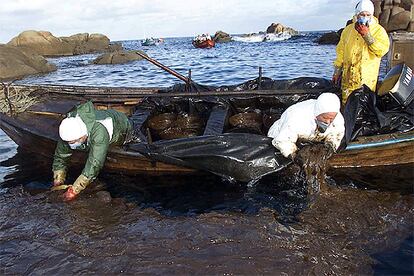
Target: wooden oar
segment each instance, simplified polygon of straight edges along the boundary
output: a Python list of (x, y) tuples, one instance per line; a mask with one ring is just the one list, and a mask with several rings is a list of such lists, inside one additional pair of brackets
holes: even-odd
[(135, 53), (157, 66), (169, 73), (183, 81), (187, 84), (190, 84), (191, 80), (188, 78), (180, 74), (174, 70), (167, 67), (156, 60), (138, 51), (135, 52)]

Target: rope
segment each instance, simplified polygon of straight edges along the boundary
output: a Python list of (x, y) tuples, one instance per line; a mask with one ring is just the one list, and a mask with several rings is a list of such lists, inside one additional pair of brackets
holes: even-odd
[(30, 89), (21, 87), (17, 88), (13, 86), (13, 82), (7, 84), (2, 82), (3, 89), (3, 93), (0, 93), (0, 112), (8, 114), (13, 115), (21, 113), (25, 111), (34, 104), (38, 102), (38, 97), (30, 95), (34, 92)]

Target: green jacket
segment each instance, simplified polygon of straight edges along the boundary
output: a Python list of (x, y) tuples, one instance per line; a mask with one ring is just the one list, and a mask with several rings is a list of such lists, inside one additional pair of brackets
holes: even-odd
[[(114, 110), (95, 110), (92, 102), (89, 101), (79, 105), (66, 115), (69, 117), (74, 117), (78, 114), (87, 127), (88, 136), (86, 144), (80, 150), (88, 151), (88, 157), (84, 168), (82, 174), (91, 181), (92, 181), (96, 178), (104, 164), (109, 146), (116, 145), (122, 145), (131, 129), (131, 124), (125, 114)], [(53, 166), (53, 171), (61, 170), (66, 171), (70, 158), (72, 154), (72, 150), (67, 142), (59, 139), (54, 156)], [(98, 120), (103, 120), (109, 117), (112, 119), (113, 127), (113, 132), (111, 140), (107, 129)]]

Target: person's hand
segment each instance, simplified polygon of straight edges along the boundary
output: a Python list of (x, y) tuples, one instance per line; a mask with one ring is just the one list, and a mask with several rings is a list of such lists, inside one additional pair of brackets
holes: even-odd
[(64, 182), (60, 180), (54, 180), (53, 183), (53, 187), (56, 187), (64, 184)]
[(360, 24), (356, 23), (355, 25), (355, 29), (360, 35), (364, 37), (364, 36), (368, 35), (370, 31), (368, 26), (364, 25), (365, 24)]
[(72, 187), (69, 187), (65, 193), (63, 195), (63, 200), (67, 202), (67, 201), (71, 201), (75, 199), (76, 198), (78, 194), (76, 193), (75, 192)]

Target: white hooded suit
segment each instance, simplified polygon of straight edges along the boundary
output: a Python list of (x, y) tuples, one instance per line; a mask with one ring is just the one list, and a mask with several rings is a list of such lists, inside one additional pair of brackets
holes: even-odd
[[(285, 110), (279, 120), (276, 121), (271, 127), (268, 132), (268, 136), (273, 138), (272, 144), (286, 157), (296, 152), (297, 148), (296, 143), (298, 139), (328, 143), (332, 146), (334, 150), (337, 150), (345, 133), (345, 128), (344, 119), (340, 111), (340, 100), (335, 94), (329, 93), (324, 93), (319, 96), (317, 100), (307, 100), (293, 105)], [(324, 133), (317, 131), (316, 116), (327, 112), (338, 112), (335, 118)]]

